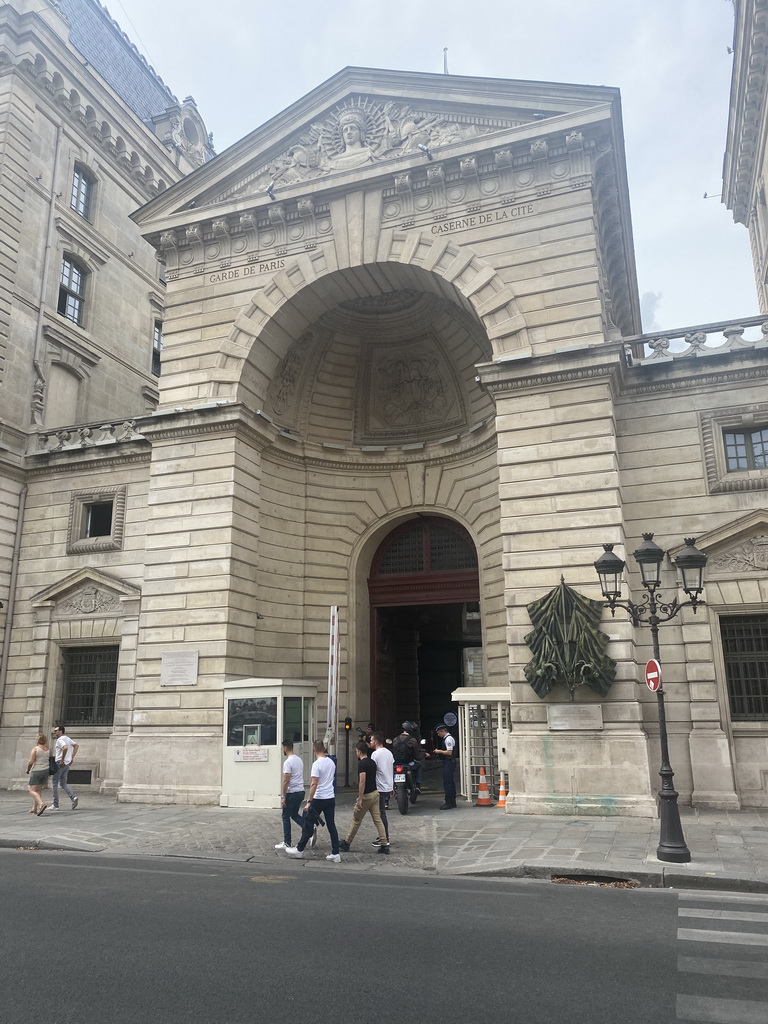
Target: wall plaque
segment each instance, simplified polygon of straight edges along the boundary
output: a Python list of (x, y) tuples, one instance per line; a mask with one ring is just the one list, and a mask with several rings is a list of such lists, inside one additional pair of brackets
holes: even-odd
[(198, 662), (199, 652), (195, 650), (163, 651), (161, 657), (161, 667), (160, 686), (187, 686), (196, 685), (198, 680)]
[(602, 706), (597, 704), (572, 703), (568, 704), (547, 705), (548, 727), (550, 731), (602, 731), (603, 725)]
[(269, 748), (265, 747), (247, 746), (249, 747), (236, 748), (234, 752), (234, 762), (267, 762), (269, 759)]

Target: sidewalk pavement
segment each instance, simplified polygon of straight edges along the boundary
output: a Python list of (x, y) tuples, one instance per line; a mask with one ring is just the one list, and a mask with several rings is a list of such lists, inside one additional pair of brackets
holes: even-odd
[[(593, 876), (635, 879), (645, 886), (706, 887), (768, 893), (768, 808), (735, 812), (702, 811), (680, 807), (685, 838), (693, 858), (688, 865), (664, 864), (654, 856), (660, 835), (657, 818), (519, 815), (496, 808), (480, 808), (461, 802), (456, 810), (441, 811), (442, 794), (426, 792), (404, 817), (399, 814), (393, 801), (389, 814), (391, 854), (383, 857), (370, 844), (376, 834), (370, 821), (364, 822), (349, 853), (341, 855), (343, 865), (357, 870), (427, 872), (445, 875), (495, 875), (516, 877)], [(72, 812), (68, 798), (57, 813), (49, 808), (41, 818), (27, 813), (31, 800), (25, 792), (0, 792), (0, 847), (103, 852), (110, 854), (199, 858), (251, 862), (276, 868), (290, 858), (273, 847), (283, 838), (279, 811), (174, 805), (123, 804), (80, 787), (78, 809)], [(337, 800), (337, 824), (343, 839), (352, 815), (353, 792), (341, 790)], [(316, 850), (306, 850), (304, 863), (326, 866), (325, 856), (330, 850), (326, 833), (321, 829)], [(293, 825), (294, 842), (299, 838)]]
[[(658, 820), (651, 818), (508, 814), (498, 807), (475, 807), (462, 801), (456, 810), (440, 811), (441, 795), (426, 793), (406, 816), (398, 813), (393, 801), (389, 812), (390, 856), (382, 856), (370, 845), (375, 836), (373, 822), (363, 822), (350, 853), (342, 855), (343, 864), (357, 869), (427, 871), (439, 874), (481, 874), (548, 879), (555, 876), (633, 879), (645, 886), (706, 887), (768, 893), (768, 808), (751, 811), (702, 811), (680, 807), (684, 833), (692, 857), (690, 864), (670, 864), (657, 861)], [(32, 800), (25, 793), (0, 792), (0, 847), (49, 850), (265, 862), (276, 868), (289, 857), (273, 847), (283, 839), (280, 811), (150, 804), (118, 804), (111, 798), (91, 794), (80, 787), (80, 806), (74, 812), (66, 799), (58, 812), (47, 810), (40, 818), (27, 813)], [(343, 839), (352, 814), (352, 791), (340, 791), (337, 803), (338, 836)], [(306, 850), (304, 864), (323, 863), (331, 848), (322, 828), (315, 851)]]

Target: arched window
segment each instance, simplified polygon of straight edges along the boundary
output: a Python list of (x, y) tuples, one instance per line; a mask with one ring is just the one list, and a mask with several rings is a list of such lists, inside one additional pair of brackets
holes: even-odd
[(95, 186), (95, 180), (88, 170), (80, 164), (76, 164), (74, 169), (70, 203), (71, 209), (87, 220), (91, 219)]
[(479, 601), (479, 583), (477, 554), (473, 541), (465, 529), (457, 523), (443, 517), (422, 515), (393, 530), (383, 541), (373, 559), (368, 585), (372, 606), (448, 603)]
[(67, 253), (62, 260), (61, 276), (57, 308), (58, 313), (81, 327), (84, 321), (85, 305), (85, 293), (87, 274), (85, 267)]

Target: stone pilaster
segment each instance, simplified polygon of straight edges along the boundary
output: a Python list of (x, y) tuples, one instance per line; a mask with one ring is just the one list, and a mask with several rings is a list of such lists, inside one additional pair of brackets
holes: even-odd
[(532, 655), (523, 638), (532, 628), (526, 606), (558, 585), (561, 575), (570, 586), (596, 600), (600, 596), (594, 566), (603, 542), (612, 542), (622, 549), (625, 541), (615, 414), (614, 386), (623, 358), (620, 346), (607, 345), (578, 349), (550, 357), (514, 360), (481, 368), (481, 380), (495, 397), (511, 691), (510, 737), (507, 751), (510, 783), (507, 810), (514, 813), (579, 813), (654, 815), (655, 805), (650, 786), (647, 744), (637, 692), (631, 626), (624, 615), (603, 618), (603, 628), (614, 641), (607, 651), (618, 663), (617, 679), (607, 697), (601, 699), (584, 685), (574, 696), (577, 703), (602, 705), (602, 728), (591, 731), (551, 731), (547, 718), (547, 705), (569, 703), (568, 688), (559, 686), (542, 702), (526, 681), (522, 670)]
[[(222, 690), (227, 681), (252, 675), (257, 606), (261, 447), (275, 434), (268, 421), (247, 412), (242, 406), (218, 404), (188, 412), (154, 416), (141, 427), (153, 445), (148, 504), (146, 573), (139, 624), (136, 675), (131, 731), (126, 740), (124, 780), (117, 797), (122, 801), (217, 803), (221, 781)], [(197, 679), (186, 685), (160, 685), (163, 653), (197, 651)]]

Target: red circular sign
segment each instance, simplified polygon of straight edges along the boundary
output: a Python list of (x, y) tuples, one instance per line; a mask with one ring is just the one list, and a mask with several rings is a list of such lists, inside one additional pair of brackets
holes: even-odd
[(661, 685), (661, 666), (657, 660), (652, 659), (647, 662), (645, 670), (645, 680), (646, 684), (651, 691), (657, 691)]

